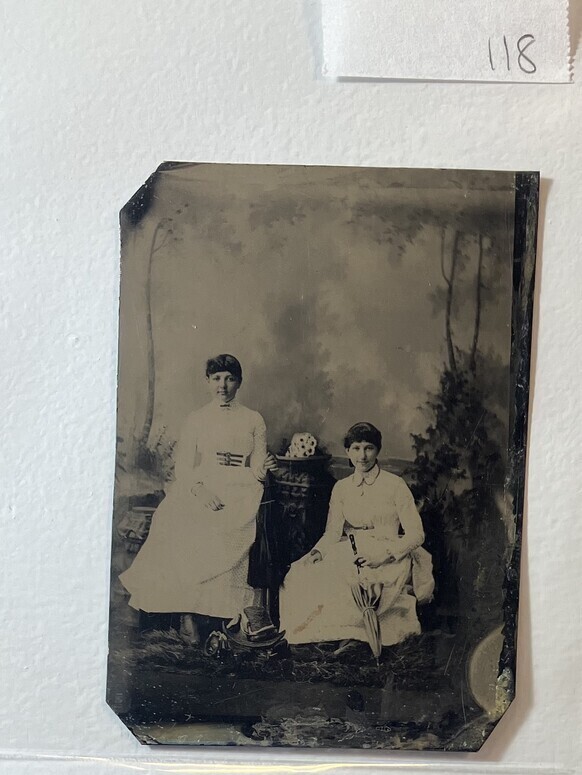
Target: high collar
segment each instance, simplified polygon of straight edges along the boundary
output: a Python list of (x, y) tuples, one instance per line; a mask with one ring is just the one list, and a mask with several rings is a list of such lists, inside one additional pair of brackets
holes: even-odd
[(370, 485), (374, 484), (380, 473), (380, 468), (376, 462), (373, 467), (368, 471), (364, 473), (356, 472), (352, 475), (353, 484), (357, 487), (362, 487), (365, 485)]
[(217, 397), (211, 403), (214, 409), (221, 412), (230, 412), (236, 410), (239, 406), (238, 400), (235, 397), (231, 402), (227, 402)]

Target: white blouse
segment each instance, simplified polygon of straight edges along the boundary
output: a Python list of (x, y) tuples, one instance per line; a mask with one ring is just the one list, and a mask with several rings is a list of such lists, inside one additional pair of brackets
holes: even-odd
[(234, 401), (226, 405), (214, 401), (187, 416), (175, 453), (175, 467), (174, 474), (176, 483), (190, 486), (199, 481), (203, 482), (206, 474), (222, 473), (226, 476), (237, 473), (235, 469), (249, 469), (257, 480), (262, 481), (265, 477), (264, 465), (267, 451), (265, 422), (260, 414)]
[(375, 539), (385, 540), (387, 552), (393, 554), (398, 561), (422, 545), (424, 538), (422, 523), (411, 492), (402, 478), (380, 469), (377, 465), (363, 476), (356, 473), (336, 483), (332, 491), (326, 531), (314, 548), (320, 551), (323, 558), (328, 550), (353, 528), (356, 539), (360, 530), (370, 530)]

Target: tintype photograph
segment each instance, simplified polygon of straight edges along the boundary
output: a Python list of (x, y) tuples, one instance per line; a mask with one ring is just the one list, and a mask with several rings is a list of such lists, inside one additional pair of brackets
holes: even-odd
[(111, 577), (107, 702), (142, 743), (160, 744), (326, 747), (469, 751), (479, 749), (515, 697), (516, 643), (539, 177), (537, 173), (166, 163), (153, 174), (122, 209), (117, 439)]

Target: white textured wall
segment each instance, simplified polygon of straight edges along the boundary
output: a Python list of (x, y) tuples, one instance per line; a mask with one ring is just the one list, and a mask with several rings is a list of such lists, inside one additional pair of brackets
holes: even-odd
[[(113, 473), (119, 208), (162, 160), (183, 160), (526, 169), (542, 170), (544, 196), (538, 278), (526, 550), (528, 561), (522, 600), (519, 698), (476, 761), (580, 768), (582, 749), (580, 574), (582, 559), (580, 406), (582, 367), (582, 84), (556, 86), (399, 83), (334, 83), (318, 76), (321, 55), (317, 0), (133, 0), (3, 0), (0, 16), (0, 135), (1, 331), (2, 340), (1, 419), (0, 747), (10, 758), (26, 750), (95, 756), (161, 756), (138, 745), (104, 704), (109, 533)], [(104, 760), (90, 759), (82, 766), (51, 760), (37, 765), (0, 758), (1, 773), (113, 772)], [(387, 754), (374, 760), (425, 763), (435, 758)], [(573, 0), (575, 37), (582, 25), (580, 0)], [(439, 760), (474, 766), (461, 757), (435, 757)], [(313, 754), (313, 761), (329, 761), (329, 755)]]

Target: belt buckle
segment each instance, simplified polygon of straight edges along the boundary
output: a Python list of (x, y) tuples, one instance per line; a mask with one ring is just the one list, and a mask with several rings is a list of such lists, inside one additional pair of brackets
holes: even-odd
[(219, 464), (223, 466), (236, 467), (241, 467), (244, 463), (244, 455), (237, 453), (233, 453), (229, 451), (219, 451), (216, 453)]

